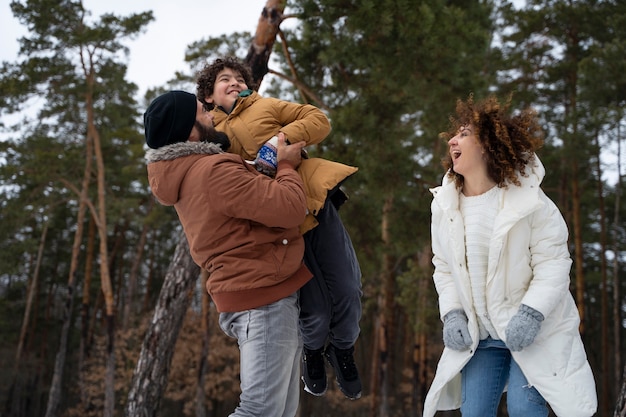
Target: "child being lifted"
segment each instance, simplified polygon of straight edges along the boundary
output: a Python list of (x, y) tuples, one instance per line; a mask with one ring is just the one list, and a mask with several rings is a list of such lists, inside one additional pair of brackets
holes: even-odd
[[(347, 198), (340, 188), (341, 182), (356, 172), (358, 168), (319, 158), (304, 158), (298, 170), (306, 188), (308, 216), (300, 228), (305, 240), (305, 264), (315, 276), (300, 291), (300, 324), (304, 345), (302, 363), (303, 380), (307, 392), (320, 397), (326, 392), (327, 384), (324, 355), (334, 369), (338, 384), (345, 397), (356, 399), (361, 396), (362, 386), (353, 356), (355, 343), (360, 332), (361, 302), (361, 271), (351, 240), (336, 210)], [(275, 167), (273, 138), (281, 131), (289, 143), (303, 141), (308, 145), (318, 144), (325, 139), (331, 128), (328, 118), (320, 109), (308, 104), (300, 104), (262, 96), (255, 92), (250, 69), (234, 57), (227, 57), (206, 65), (197, 76), (197, 96), (207, 110), (213, 111), (215, 128), (226, 133), (232, 143), (227, 152), (236, 153), (257, 166), (260, 171), (271, 176)]]

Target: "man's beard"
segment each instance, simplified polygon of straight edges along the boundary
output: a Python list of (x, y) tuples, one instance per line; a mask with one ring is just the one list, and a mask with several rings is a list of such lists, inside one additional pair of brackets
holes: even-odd
[(227, 135), (223, 132), (217, 131), (214, 127), (210, 126), (206, 126), (196, 121), (195, 124), (200, 134), (200, 141), (210, 143), (214, 143), (220, 146), (223, 151), (227, 151), (230, 146), (230, 142)]

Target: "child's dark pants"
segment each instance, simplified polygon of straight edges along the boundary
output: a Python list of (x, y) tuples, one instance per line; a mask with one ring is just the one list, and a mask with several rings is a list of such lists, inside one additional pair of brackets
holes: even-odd
[(319, 223), (315, 228), (304, 234), (305, 246), (304, 262), (314, 276), (300, 291), (300, 325), (302, 330), (304, 346), (310, 350), (321, 349), (329, 340), (336, 348), (345, 349), (352, 347), (356, 341), (360, 332), (359, 322), (361, 317), (361, 296), (362, 296), (360, 267), (350, 238), (334, 206), (328, 198), (325, 205), (316, 217)]

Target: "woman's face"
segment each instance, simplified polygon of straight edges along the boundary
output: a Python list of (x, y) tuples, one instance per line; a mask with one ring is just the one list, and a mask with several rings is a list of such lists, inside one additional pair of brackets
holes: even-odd
[(465, 125), (460, 128), (455, 136), (448, 141), (449, 153), (452, 160), (454, 171), (466, 178), (474, 173), (484, 173), (486, 166), (483, 149), (474, 132), (475, 130), (472, 125)]

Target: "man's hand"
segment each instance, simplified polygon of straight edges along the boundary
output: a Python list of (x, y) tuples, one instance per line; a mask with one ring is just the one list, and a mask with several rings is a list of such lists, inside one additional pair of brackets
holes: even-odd
[(281, 131), (278, 135), (277, 152), (277, 163), (284, 161), (288, 162), (292, 165), (295, 170), (300, 164), (302, 159), (301, 154), (302, 149), (305, 147), (306, 143), (303, 141), (292, 144), (287, 144), (285, 140), (285, 135)]

